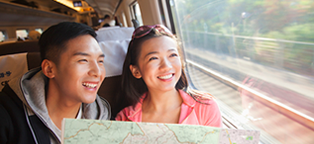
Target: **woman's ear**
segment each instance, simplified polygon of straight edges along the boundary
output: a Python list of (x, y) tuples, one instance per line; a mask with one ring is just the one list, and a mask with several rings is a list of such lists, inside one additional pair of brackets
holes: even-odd
[(129, 67), (132, 74), (135, 78), (140, 79), (142, 76), (137, 66), (131, 65), (129, 66), (131, 67)]
[(56, 65), (51, 61), (46, 59), (44, 59), (41, 64), (42, 70), (45, 76), (47, 76), (49, 78), (54, 78), (55, 76)]

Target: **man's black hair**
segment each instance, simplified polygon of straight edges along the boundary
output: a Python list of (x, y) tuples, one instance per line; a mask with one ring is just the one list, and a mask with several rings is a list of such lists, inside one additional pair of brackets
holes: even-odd
[(95, 38), (96, 34), (94, 30), (90, 27), (84, 24), (73, 22), (63, 22), (56, 25), (54, 25), (50, 27), (45, 31), (44, 31), (39, 40), (40, 51), (41, 57), (42, 60), (47, 59), (52, 61), (57, 64), (59, 63), (59, 59), (61, 54), (66, 50), (66, 45), (68, 41), (82, 35), (90, 35)]

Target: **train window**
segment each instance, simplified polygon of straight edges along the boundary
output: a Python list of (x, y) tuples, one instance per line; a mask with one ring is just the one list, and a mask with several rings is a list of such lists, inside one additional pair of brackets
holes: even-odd
[(35, 30), (39, 32), (41, 34), (42, 34), (43, 30), (42, 28), (36, 28)]
[(4, 31), (0, 31), (0, 42), (3, 42), (5, 39), (5, 32)]
[(161, 15), (162, 21), (163, 24), (171, 30), (173, 34), (176, 34), (176, 31), (175, 30), (173, 18), (171, 10), (171, 6), (169, 5), (173, 4), (168, 1), (170, 0), (159, 0), (159, 7)]
[(143, 25), (143, 22), (140, 9), (139, 5), (137, 1), (136, 1), (130, 5), (131, 15), (132, 13), (132, 18), (138, 20), (139, 24), (139, 26)]
[(159, 2), (159, 7), (161, 16), (162, 22), (163, 25), (168, 26), (166, 19), (165, 12), (165, 10), (163, 9), (165, 6), (162, 0), (157, 1)]
[(305, 0), (297, 1), (240, 0), (242, 1), (228, 0), (215, 1), (211, 0), (170, 0), (178, 35), (184, 49), (187, 65), (187, 70), (192, 86), (200, 90), (207, 91), (215, 96), (222, 110), (226, 125), (230, 122), (232, 127), (261, 130), (261, 143), (314, 143), (314, 60), (314, 36), (312, 32), (314, 21), (313, 17), (314, 11), (313, 6), (314, 2)]
[(28, 37), (28, 31), (25, 29), (18, 29), (20, 30), (16, 30), (16, 36), (19, 40), (19, 38), (23, 40), (26, 40), (24, 39)]
[(127, 21), (124, 13), (122, 13), (123, 25), (125, 27), (127, 27)]

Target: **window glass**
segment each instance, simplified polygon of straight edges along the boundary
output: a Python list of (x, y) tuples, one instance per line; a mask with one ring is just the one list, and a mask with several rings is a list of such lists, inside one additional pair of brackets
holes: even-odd
[(165, 14), (165, 12), (163, 8), (163, 1), (161, 0), (159, 0), (159, 4), (158, 2), (159, 6), (159, 8), (162, 22), (163, 25), (167, 26)]
[(123, 25), (125, 27), (129, 26), (127, 25), (127, 21), (124, 13), (122, 13)]
[(131, 11), (132, 15), (133, 19), (134, 19), (138, 20), (139, 24), (139, 26), (142, 26), (143, 24), (143, 22), (140, 9), (139, 4), (136, 2), (130, 6), (132, 13)]
[(4, 31), (0, 31), (0, 42), (3, 42), (5, 40), (5, 36)]
[(40, 33), (41, 35), (43, 31), (42, 28), (38, 28), (34, 30), (38, 31)]
[(225, 116), (232, 116), (232, 121), (243, 128), (261, 130), (261, 141), (265, 143), (314, 143), (314, 47), (314, 35), (313, 31), (314, 19), (314, 0), (253, 0), (172, 0), (171, 4), (173, 13), (176, 17), (175, 22), (178, 36), (182, 42), (186, 57), (187, 69), (192, 85), (199, 90), (206, 91), (214, 95), (217, 99)]
[(17, 38), (19, 38), (23, 40), (26, 40), (24, 39), (28, 37), (28, 31), (25, 29), (19, 29), (21, 30), (16, 30), (16, 34)]
[(137, 2), (134, 8), (135, 10), (135, 16), (138, 21), (139, 21), (140, 25), (140, 26), (144, 24), (143, 23), (141, 13), (140, 8), (138, 3)]

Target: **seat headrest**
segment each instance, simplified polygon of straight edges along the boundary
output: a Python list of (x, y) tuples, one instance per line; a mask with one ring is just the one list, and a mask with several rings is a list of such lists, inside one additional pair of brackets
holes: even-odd
[(130, 41), (131, 40), (118, 40), (114, 41), (109, 41), (99, 42), (99, 44), (103, 51), (105, 55), (104, 64), (106, 71), (106, 77), (110, 77), (120, 75), (122, 74), (122, 71), (123, 65), (127, 51), (128, 45)]
[(38, 43), (38, 41), (34, 40), (36, 41), (25, 41), (13, 42), (0, 44), (0, 56), (3, 55), (12, 54), (28, 52), (39, 52), (40, 50)]
[(132, 36), (134, 29), (133, 27), (123, 27), (121, 28), (114, 28), (106, 29), (108, 28), (101, 29), (97, 31), (96, 30), (97, 35), (96, 39), (100, 42), (114, 40), (130, 40)]
[(40, 66), (41, 62), (40, 53), (38, 52), (31, 52), (29, 53), (19, 53), (7, 55), (4, 55), (0, 56), (0, 90), (2, 89), (6, 81), (8, 81), (16, 77), (18, 77), (22, 75), (28, 71), (29, 70), (36, 67)]
[(96, 39), (97, 39), (101, 48), (105, 55), (105, 59), (104, 63), (106, 70), (106, 77), (110, 77), (120, 75), (122, 74), (122, 70), (129, 43), (131, 39), (134, 28), (115, 28), (117, 29), (113, 29), (103, 30), (97, 31), (97, 35)]
[(17, 53), (19, 54), (6, 55), (0, 56), (0, 80), (1, 84), (0, 86), (0, 90), (2, 89), (6, 81), (10, 80), (15, 77), (17, 77), (27, 72), (28, 71), (27, 60), (27, 53)]

